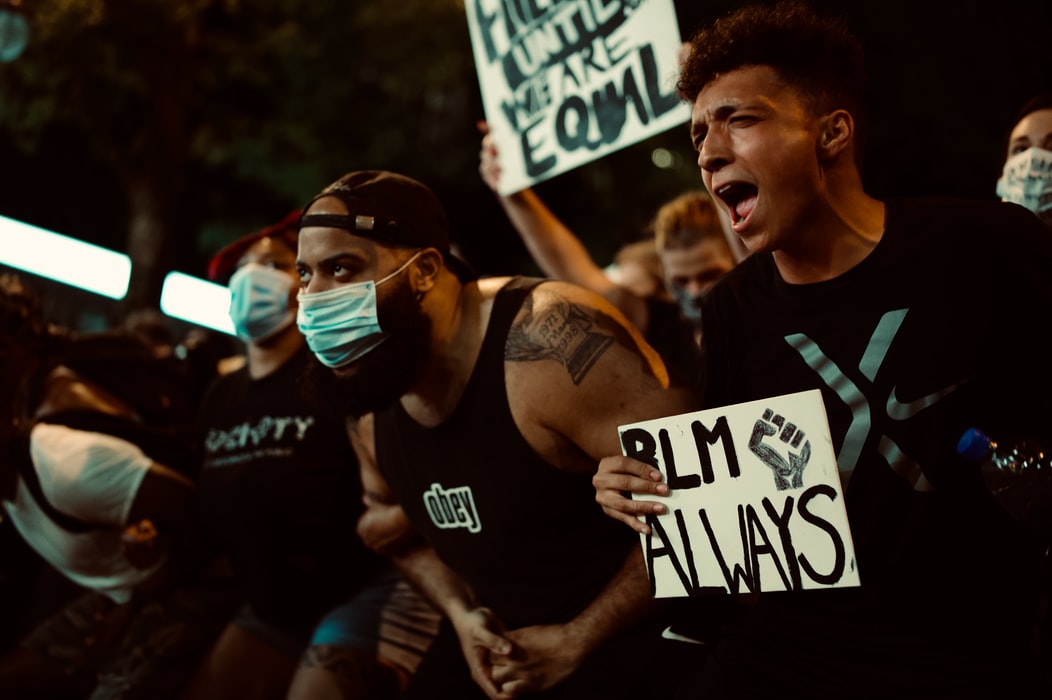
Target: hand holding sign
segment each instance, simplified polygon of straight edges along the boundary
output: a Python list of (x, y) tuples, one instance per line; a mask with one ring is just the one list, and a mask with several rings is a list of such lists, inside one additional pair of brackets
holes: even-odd
[(480, 151), (479, 173), (483, 181), (495, 192), (499, 192), (499, 186), (501, 170), (498, 158), (498, 153), (494, 137), (490, 134), (488, 124), (484, 121), (479, 121), (476, 126), (483, 135)]
[(648, 535), (652, 533), (645, 520), (645, 515), (665, 513), (667, 509), (663, 503), (633, 499), (631, 495), (644, 496), (666, 496), (670, 493), (659, 470), (650, 465), (630, 457), (622, 456), (612, 456), (601, 459), (593, 479), (593, 486), (597, 492), (596, 500), (608, 516), (624, 523), (641, 534)]

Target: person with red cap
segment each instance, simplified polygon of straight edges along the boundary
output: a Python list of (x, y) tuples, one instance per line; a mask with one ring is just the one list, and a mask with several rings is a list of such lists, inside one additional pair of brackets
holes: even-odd
[(227, 282), (231, 293), (230, 313), (237, 335), (245, 343), (245, 366), (216, 380), (203, 398), (200, 419), (204, 455), (199, 480), (199, 502), (205, 534), (229, 565), (246, 605), (230, 620), (188, 686), (185, 698), (297, 698), (338, 697), (373, 700), (396, 698), (437, 627), (438, 616), (412, 590), (389, 563), (369, 550), (356, 535), (356, 523), (363, 510), (361, 482), (343, 418), (323, 411), (302, 391), (300, 382), (313, 359), (297, 327), (296, 210), (273, 225), (236, 240), (214, 256), (208, 270), (211, 280)]

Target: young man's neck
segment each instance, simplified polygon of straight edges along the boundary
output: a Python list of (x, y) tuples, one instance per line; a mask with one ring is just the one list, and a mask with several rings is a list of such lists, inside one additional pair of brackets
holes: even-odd
[(775, 251), (773, 257), (783, 280), (791, 284), (810, 284), (834, 279), (856, 266), (874, 250), (883, 236), (885, 224), (885, 203), (867, 195), (858, 182), (849, 186), (831, 189), (825, 198), (816, 205), (814, 215), (807, 225), (809, 230), (797, 238), (793, 247)]

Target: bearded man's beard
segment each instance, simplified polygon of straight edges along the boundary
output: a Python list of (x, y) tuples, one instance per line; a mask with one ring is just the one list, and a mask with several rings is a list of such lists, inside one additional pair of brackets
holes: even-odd
[(309, 397), (327, 412), (357, 417), (389, 407), (410, 389), (426, 362), (430, 349), (430, 319), (422, 312), (409, 284), (398, 284), (378, 308), (378, 319), (380, 327), (387, 336), (381, 343), (362, 357), (345, 367), (334, 370), (325, 366), (315, 357), (308, 367), (303, 386)]

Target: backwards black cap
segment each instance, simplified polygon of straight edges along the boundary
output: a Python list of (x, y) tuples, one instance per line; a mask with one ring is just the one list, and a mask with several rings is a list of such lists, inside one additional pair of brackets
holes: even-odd
[[(326, 187), (304, 207), (298, 225), (298, 229), (313, 226), (339, 228), (386, 245), (413, 248), (435, 248), (441, 251), (448, 266), (464, 281), (476, 278), (477, 274), (466, 263), (451, 252), (449, 228), (443, 206), (435, 194), (425, 185), (408, 177), (388, 171), (369, 170), (350, 172)], [(348, 210), (349, 214), (309, 214), (310, 207), (322, 197), (334, 197), (340, 200)]]

